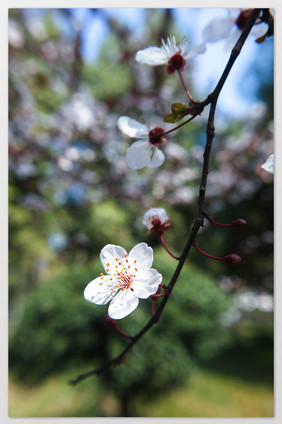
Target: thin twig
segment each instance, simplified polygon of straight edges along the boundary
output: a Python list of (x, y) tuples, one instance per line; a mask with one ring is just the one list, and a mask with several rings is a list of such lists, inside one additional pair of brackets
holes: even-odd
[(227, 78), (231, 69), (243, 46), (245, 41), (257, 19), (260, 13), (261, 9), (254, 9), (252, 14), (237, 42), (232, 50), (229, 60), (217, 85), (212, 93), (200, 104), (204, 107), (210, 104), (210, 110), (207, 124), (206, 135), (206, 144), (203, 159), (203, 163), (201, 180), (199, 189), (198, 206), (198, 213), (193, 225), (188, 239), (180, 258), (174, 273), (167, 287), (167, 294), (162, 300), (155, 313), (145, 326), (134, 336), (133, 335), (130, 342), (120, 354), (108, 361), (100, 367), (79, 375), (68, 383), (75, 385), (79, 382), (93, 375), (99, 375), (108, 368), (113, 365), (121, 363), (126, 354), (153, 325), (157, 323), (177, 281), (183, 266), (186, 260), (190, 250), (194, 243), (198, 232), (203, 223), (204, 217), (204, 208), (207, 180), (209, 169), (210, 156), (213, 140), (215, 133), (214, 121), (217, 102), (218, 97)]

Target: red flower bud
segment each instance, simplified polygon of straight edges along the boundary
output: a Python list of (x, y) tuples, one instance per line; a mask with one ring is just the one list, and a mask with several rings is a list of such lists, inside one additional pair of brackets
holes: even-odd
[(241, 257), (236, 254), (232, 253), (233, 254), (226, 255), (223, 259), (224, 262), (230, 265), (238, 265), (241, 261), (242, 260)]
[(233, 220), (231, 224), (233, 226), (231, 227), (239, 228), (243, 228), (247, 223), (248, 222), (243, 219), (235, 219), (237, 220)]

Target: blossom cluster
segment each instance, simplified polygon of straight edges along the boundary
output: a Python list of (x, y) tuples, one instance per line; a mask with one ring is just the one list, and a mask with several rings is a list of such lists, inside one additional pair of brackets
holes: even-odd
[[(101, 251), (100, 256), (101, 262), (106, 274), (102, 273), (88, 284), (84, 291), (84, 296), (87, 301), (99, 305), (104, 305), (109, 303), (108, 314), (112, 320), (122, 319), (136, 309), (140, 299), (157, 296), (162, 280), (162, 275), (152, 267), (153, 259), (153, 250), (145, 243), (139, 243), (127, 254), (124, 248), (110, 244), (106, 245)], [(200, 103), (194, 101), (186, 87), (181, 74), (184, 69), (187, 60), (205, 52), (207, 43), (211, 43), (225, 39), (225, 47), (233, 45), (244, 28), (252, 12), (252, 9), (230, 9), (227, 16), (213, 19), (203, 30), (202, 35), (204, 41), (189, 50), (187, 40), (183, 37), (178, 45), (174, 36), (168, 37), (166, 41), (162, 38), (160, 47), (152, 46), (136, 51), (135, 60), (139, 63), (151, 66), (165, 65), (167, 74), (178, 73), (191, 103), (188, 107), (183, 103), (173, 103), (172, 108), (172, 116), (165, 117), (164, 122), (176, 122), (188, 114), (193, 115), (191, 119), (202, 112), (203, 108)], [(116, 124), (122, 133), (129, 137), (137, 139), (127, 150), (126, 159), (128, 166), (132, 169), (137, 170), (145, 167), (156, 168), (164, 164), (165, 156), (161, 149), (167, 142), (166, 135), (173, 130), (165, 131), (162, 127), (147, 125), (127, 116), (120, 116)], [(165, 231), (171, 228), (171, 220), (163, 208), (151, 208), (144, 214), (143, 223), (149, 232), (159, 236), (165, 249), (175, 259), (179, 259), (170, 252), (164, 243), (162, 236)], [(238, 264), (242, 259), (236, 254), (230, 254), (221, 259), (204, 253), (194, 242), (194, 247), (205, 256), (222, 261), (232, 265)], [(257, 39), (266, 35), (267, 25), (261, 20), (258, 25), (253, 27), (252, 33)], [(271, 155), (261, 167), (270, 173), (274, 173), (274, 155)], [(221, 224), (225, 226), (236, 226), (232, 224)], [(210, 219), (214, 223), (219, 224)]]

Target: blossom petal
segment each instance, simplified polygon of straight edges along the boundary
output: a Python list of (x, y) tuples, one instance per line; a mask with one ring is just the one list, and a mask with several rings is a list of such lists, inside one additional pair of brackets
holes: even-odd
[(274, 174), (274, 154), (271, 154), (267, 159), (265, 163), (261, 166), (264, 170), (272, 174)]
[(84, 297), (88, 302), (93, 303), (99, 305), (103, 305), (107, 303), (112, 300), (118, 290), (115, 284), (110, 280), (110, 276), (102, 276), (104, 277), (99, 277), (91, 281), (86, 287), (84, 291)]
[(254, 25), (250, 33), (251, 34), (256, 38), (258, 38), (264, 35), (268, 30), (268, 25), (266, 23), (262, 22), (260, 24), (256, 25)]
[(114, 319), (121, 319), (128, 315), (136, 309), (138, 305), (139, 301), (137, 297), (135, 296), (133, 291), (129, 289), (125, 290), (120, 290), (120, 291), (115, 297), (112, 301), (109, 306), (108, 313), (109, 316)]
[(143, 242), (138, 244), (129, 252), (128, 259), (131, 265), (136, 264), (134, 265), (137, 270), (136, 272), (146, 269), (148, 269), (152, 266), (153, 260), (153, 249), (145, 243)]
[(156, 66), (164, 64), (168, 61), (169, 57), (166, 53), (161, 47), (149, 46), (149, 47), (142, 50), (137, 51), (136, 55), (135, 56), (135, 60), (140, 63), (145, 64), (152, 66)]
[(148, 135), (148, 129), (146, 125), (126, 116), (122, 116), (118, 119), (117, 123), (118, 127), (122, 132), (130, 137), (137, 138), (141, 137), (139, 138), (147, 137)]
[(196, 56), (200, 54), (203, 54), (206, 50), (206, 43), (203, 43), (196, 45), (190, 50), (188, 54), (183, 57), (186, 59), (191, 58)]
[(241, 34), (242, 31), (236, 26), (234, 26), (234, 27), (227, 38), (224, 44), (224, 51), (227, 52), (231, 51), (233, 47), (239, 38)]
[(108, 244), (101, 250), (100, 257), (101, 262), (103, 266), (103, 267), (108, 274), (113, 275), (116, 271), (116, 267), (120, 262), (120, 266), (122, 269), (123, 265), (123, 262), (127, 254), (126, 250), (123, 248), (119, 246), (111, 244)]
[(162, 275), (156, 270), (152, 268), (147, 270), (138, 272), (133, 281), (132, 286), (131, 286), (134, 291), (135, 296), (136, 296), (143, 299), (147, 298), (151, 295), (156, 293), (160, 284), (162, 280)]
[(165, 159), (165, 156), (163, 152), (157, 147), (153, 146), (153, 155), (152, 153), (149, 161), (146, 166), (150, 168), (154, 168), (158, 167), (162, 165)]
[(225, 38), (228, 36), (234, 24), (234, 17), (230, 16), (225, 16), (227, 17), (217, 17), (211, 20), (202, 31), (202, 35), (204, 42), (209, 42), (211, 43), (216, 42)]
[(152, 151), (152, 147), (148, 141), (147, 141), (140, 140), (135, 142), (128, 148), (126, 156), (126, 159), (129, 167), (133, 169), (140, 169), (146, 166), (147, 166), (151, 159)]

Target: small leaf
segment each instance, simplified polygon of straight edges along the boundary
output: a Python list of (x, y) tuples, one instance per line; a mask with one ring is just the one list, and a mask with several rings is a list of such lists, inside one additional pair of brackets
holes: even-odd
[(174, 102), (171, 106), (172, 113), (175, 114), (183, 114), (183, 117), (186, 111), (187, 111), (188, 107), (185, 103), (179, 102), (175, 103)]
[(174, 118), (173, 114), (168, 114), (164, 119), (163, 121), (168, 123), (172, 123), (176, 122)]

